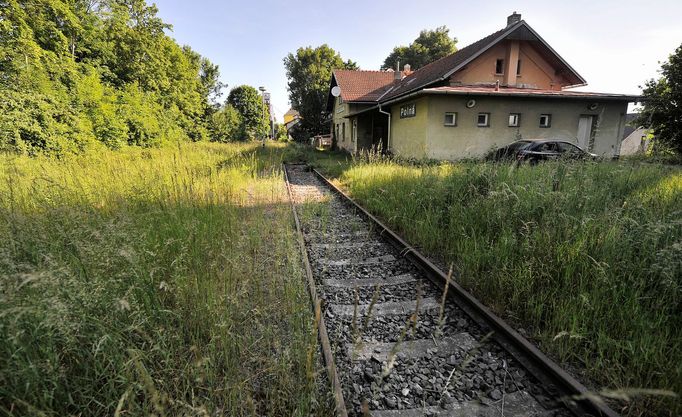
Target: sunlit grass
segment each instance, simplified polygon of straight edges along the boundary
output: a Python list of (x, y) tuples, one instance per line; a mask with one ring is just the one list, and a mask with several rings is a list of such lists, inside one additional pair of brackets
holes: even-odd
[[(550, 163), (532, 167), (475, 163), (413, 165), (394, 162), (382, 157), (359, 159), (337, 171), (339, 180), (363, 206), (387, 221), (426, 252), (456, 266), (455, 279), (501, 315), (527, 330), (542, 346), (561, 360), (581, 364), (591, 380), (608, 389), (659, 389), (682, 393), (682, 313), (682, 169), (662, 165), (614, 163)], [(679, 399), (657, 396), (640, 396), (620, 410), (626, 415), (678, 415), (682, 410)]]
[(274, 144), (263, 151), (254, 145), (189, 144), (173, 148), (145, 150), (137, 149), (56, 159), (0, 156), (0, 287), (0, 414), (18, 415), (329, 415), (329, 403), (316, 355), (316, 336), (280, 164), (285, 148)]

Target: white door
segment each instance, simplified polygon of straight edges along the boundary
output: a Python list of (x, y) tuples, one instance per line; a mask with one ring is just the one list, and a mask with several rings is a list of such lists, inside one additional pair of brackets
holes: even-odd
[(578, 146), (585, 150), (588, 150), (590, 138), (591, 138), (593, 119), (594, 116), (590, 115), (581, 115), (579, 121), (577, 136)]

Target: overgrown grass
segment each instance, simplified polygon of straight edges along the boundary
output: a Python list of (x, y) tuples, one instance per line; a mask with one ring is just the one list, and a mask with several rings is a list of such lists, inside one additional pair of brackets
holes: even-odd
[[(548, 163), (533, 167), (477, 163), (410, 165), (376, 157), (353, 162), (338, 178), (360, 203), (387, 221), (410, 240), (448, 264), (453, 261), (457, 269), (456, 279), (503, 317), (524, 327), (543, 348), (565, 361), (582, 364), (592, 381), (610, 389), (641, 388), (682, 391), (682, 169), (651, 164), (599, 163)], [(682, 411), (679, 399), (662, 396), (644, 396), (622, 406), (624, 415), (679, 415)]]
[(252, 145), (195, 144), (156, 150), (130, 149), (58, 160), (0, 155), (0, 301), (0, 414), (53, 416), (76, 415), (328, 415), (330, 402), (317, 357), (316, 335), (280, 166), (284, 150), (279, 144), (262, 150)]

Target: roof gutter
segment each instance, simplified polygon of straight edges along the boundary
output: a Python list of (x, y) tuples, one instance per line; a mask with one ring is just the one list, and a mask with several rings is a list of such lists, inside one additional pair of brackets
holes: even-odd
[(523, 93), (515, 93), (511, 94), (502, 92), (483, 92), (461, 91), (453, 91), (429, 89), (420, 90), (423, 94), (446, 95), (481, 96), (516, 97), (539, 98), (575, 99), (589, 99), (615, 101), (642, 102), (642, 96), (614, 95), (596, 95), (584, 96), (562, 95)]

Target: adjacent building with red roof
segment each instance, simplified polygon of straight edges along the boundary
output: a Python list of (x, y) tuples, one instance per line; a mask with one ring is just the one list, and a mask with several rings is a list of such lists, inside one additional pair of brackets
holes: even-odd
[(338, 147), (353, 152), (377, 147), (405, 157), (447, 159), (456, 159), (481, 156), (490, 150), (520, 139), (553, 139), (570, 141), (591, 152), (606, 156), (619, 156), (628, 103), (639, 101), (638, 96), (577, 91), (570, 88), (587, 85), (585, 79), (579, 74), (515, 12), (508, 17), (504, 28), (452, 54), (413, 71), (407, 63), (402, 71), (365, 71), (335, 70), (331, 78), (328, 104), (335, 141)]

